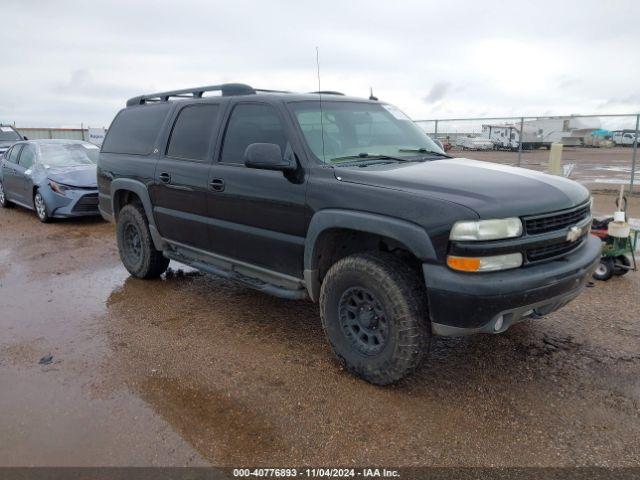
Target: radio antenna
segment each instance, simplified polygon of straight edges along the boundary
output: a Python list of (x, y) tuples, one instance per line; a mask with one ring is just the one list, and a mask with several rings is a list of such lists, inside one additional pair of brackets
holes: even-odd
[(325, 152), (324, 131), (323, 118), (322, 97), (322, 93), (320, 71), (319, 52), (319, 48), (320, 47), (316, 46), (316, 63), (317, 69), (318, 91), (319, 97), (320, 117), (321, 133), (323, 162), (326, 162)]

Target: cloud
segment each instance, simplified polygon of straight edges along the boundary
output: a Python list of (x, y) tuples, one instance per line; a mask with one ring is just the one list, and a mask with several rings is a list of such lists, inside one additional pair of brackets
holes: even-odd
[(436, 82), (431, 89), (428, 95), (423, 98), (423, 101), (428, 104), (432, 104), (437, 102), (443, 99), (447, 93), (451, 88), (451, 83), (442, 81), (444, 82)]
[(611, 108), (640, 107), (640, 94), (634, 94), (624, 97), (616, 97), (610, 98), (598, 105), (599, 109)]
[[(2, 2), (2, 16), (11, 20), (0, 28), (0, 43), (3, 47), (0, 81), (0, 121), (32, 126), (52, 126), (74, 124), (108, 125), (126, 99), (144, 93), (226, 82), (244, 82), (258, 87), (298, 91), (317, 90), (315, 47), (319, 45), (322, 88), (367, 98), (370, 85), (380, 99), (395, 104), (414, 118), (477, 116), (480, 112), (490, 115), (536, 115), (546, 111), (559, 115), (572, 112), (593, 113), (604, 103), (601, 111), (638, 108), (628, 104), (638, 93), (640, 62), (629, 61), (630, 45), (640, 45), (640, 1), (618, 0), (616, 9), (626, 15), (611, 15), (611, 6), (601, 0), (581, 0), (579, 9), (574, 1), (538, 0), (534, 9), (528, 9), (526, 23), (518, 9), (506, 9), (499, 0), (431, 2), (416, 0), (385, 2), (324, 0), (322, 6), (305, 0), (278, 0), (276, 9), (270, 2), (182, 0), (179, 9), (169, 0), (116, 0), (89, 2), (59, 0), (55, 2), (27, 1)], [(572, 18), (571, 27), (567, 29), (566, 18)], [(455, 18), (455, 22), (439, 20)]]

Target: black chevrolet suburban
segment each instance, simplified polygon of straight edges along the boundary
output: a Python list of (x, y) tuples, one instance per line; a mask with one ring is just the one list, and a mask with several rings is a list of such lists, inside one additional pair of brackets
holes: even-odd
[(103, 217), (117, 224), (117, 242), (123, 264), (134, 277), (156, 278), (166, 270), (171, 259), (282, 298), (319, 301), (322, 325), (334, 352), (348, 369), (372, 383), (386, 384), (399, 380), (416, 368), (427, 351), (431, 337), (503, 332), (519, 320), (538, 318), (562, 307), (581, 292), (600, 256), (600, 241), (589, 235), (591, 200), (588, 190), (571, 180), (522, 169), (448, 156), (398, 108), (380, 101), (345, 97), (337, 92), (293, 93), (255, 89), (244, 84), (228, 84), (138, 96), (129, 100), (111, 124), (101, 150), (98, 167), (99, 205)]

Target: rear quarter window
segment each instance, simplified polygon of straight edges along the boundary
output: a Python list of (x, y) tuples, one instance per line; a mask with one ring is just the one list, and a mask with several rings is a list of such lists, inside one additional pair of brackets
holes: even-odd
[(170, 108), (169, 103), (159, 105), (149, 105), (132, 107), (123, 110), (116, 116), (109, 129), (103, 144), (102, 151), (108, 153), (143, 155), (151, 153), (153, 146)]

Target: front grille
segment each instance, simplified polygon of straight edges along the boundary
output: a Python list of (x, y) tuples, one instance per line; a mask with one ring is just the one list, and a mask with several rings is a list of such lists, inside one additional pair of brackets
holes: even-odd
[(576, 241), (566, 241), (545, 246), (544, 247), (534, 248), (527, 250), (526, 254), (528, 262), (536, 262), (562, 256), (570, 252), (581, 245), (587, 236), (588, 235), (584, 235)]
[(93, 193), (91, 194), (87, 194), (80, 198), (76, 204), (73, 209), (74, 212), (85, 213), (94, 212), (98, 212), (98, 193)]
[(585, 206), (567, 211), (542, 216), (538, 216), (524, 219), (525, 227), (527, 234), (532, 235), (547, 233), (565, 228), (573, 225), (587, 218), (590, 213), (590, 204)]

